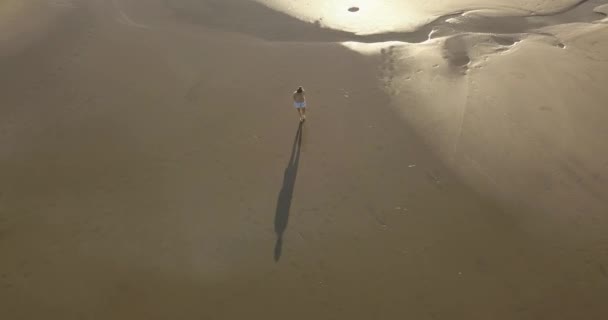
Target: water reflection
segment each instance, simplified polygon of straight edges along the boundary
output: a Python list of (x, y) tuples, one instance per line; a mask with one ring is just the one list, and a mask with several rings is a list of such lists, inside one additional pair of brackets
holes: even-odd
[[(317, 23), (324, 27), (365, 35), (380, 33), (412, 31), (442, 16), (465, 11), (476, 11), (477, 13), (494, 16), (521, 16), (551, 14), (571, 7), (581, 2), (580, 0), (558, 0), (554, 1), (534, 0), (431, 0), (423, 1), (401, 0), (311, 0), (307, 1), (295, 0), (255, 0), (275, 10), (283, 12), (304, 21), (312, 23)], [(360, 10), (350, 10), (354, 7)]]
[(318, 23), (325, 27), (350, 32), (361, 35), (399, 31), (410, 30), (435, 18), (424, 14), (409, 1), (389, 0), (385, 1), (371, 0), (344, 0), (322, 1), (317, 0), (302, 2), (275, 0), (258, 0), (273, 8), (287, 13), (305, 21)]

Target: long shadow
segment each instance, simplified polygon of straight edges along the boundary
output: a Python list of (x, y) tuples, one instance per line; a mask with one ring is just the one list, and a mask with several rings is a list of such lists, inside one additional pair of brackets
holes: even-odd
[(302, 123), (300, 123), (297, 130), (293, 145), (289, 162), (284, 172), (284, 176), (282, 186), (278, 196), (274, 222), (274, 227), (277, 238), (274, 249), (274, 260), (279, 261), (282, 252), (283, 236), (288, 224), (290, 208), (296, 180), (299, 162), (302, 137)]

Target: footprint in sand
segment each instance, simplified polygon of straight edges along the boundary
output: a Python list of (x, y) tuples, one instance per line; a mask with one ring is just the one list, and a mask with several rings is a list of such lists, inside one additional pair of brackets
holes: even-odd
[(443, 184), (441, 180), (440, 180), (438, 176), (434, 171), (430, 170), (426, 172), (427, 179), (434, 185), (439, 189), (443, 189)]
[(381, 74), (381, 80), (383, 84), (384, 89), (388, 91), (391, 95), (395, 95), (397, 93), (393, 85), (393, 82), (395, 74), (395, 65), (396, 59), (394, 49), (396, 48), (393, 46), (389, 46), (391, 47), (381, 49), (381, 64), (380, 68)]

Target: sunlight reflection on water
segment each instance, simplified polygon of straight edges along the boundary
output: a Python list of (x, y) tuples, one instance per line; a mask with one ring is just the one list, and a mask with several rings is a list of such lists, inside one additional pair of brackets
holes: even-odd
[(390, 32), (411, 31), (443, 15), (457, 12), (473, 10), (482, 10), (495, 15), (523, 15), (554, 12), (572, 6), (580, 0), (557, 0), (553, 1), (541, 0), (429, 0), (425, 1), (397, 0), (312, 0), (305, 1), (297, 0), (255, 0), (277, 10), (281, 11), (305, 21), (316, 22), (325, 27), (351, 32), (362, 35)]

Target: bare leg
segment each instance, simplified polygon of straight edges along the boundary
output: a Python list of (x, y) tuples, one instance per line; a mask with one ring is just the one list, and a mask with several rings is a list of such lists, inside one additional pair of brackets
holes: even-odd
[(297, 109), (299, 116), (301, 122), (303, 119), (302, 109), (300, 108), (296, 108), (296, 111)]
[(303, 119), (306, 120), (306, 108), (304, 107), (305, 108), (301, 108), (301, 111)]

